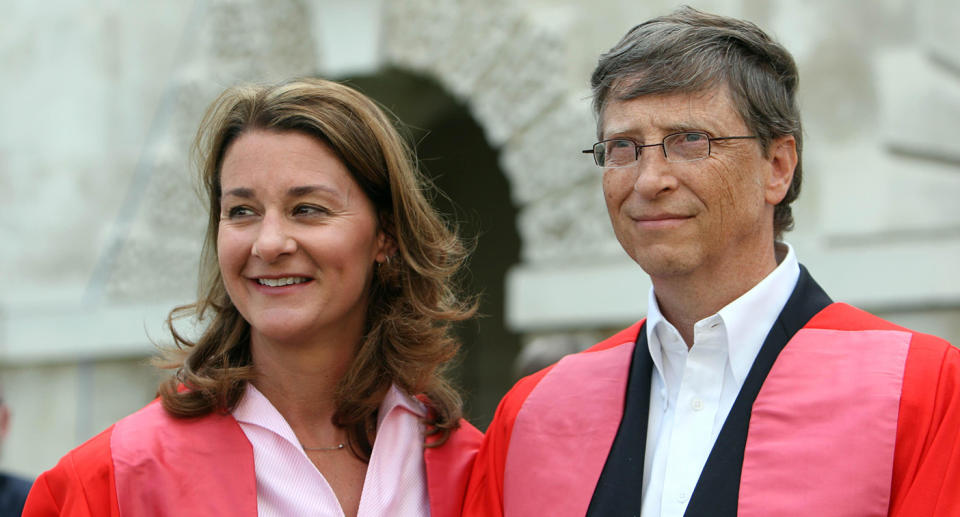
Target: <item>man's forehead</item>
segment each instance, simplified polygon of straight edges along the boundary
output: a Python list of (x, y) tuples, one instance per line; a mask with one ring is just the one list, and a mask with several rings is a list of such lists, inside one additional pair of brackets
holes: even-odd
[(726, 126), (740, 119), (739, 114), (735, 111), (727, 88), (723, 86), (695, 92), (677, 92), (644, 95), (631, 99), (612, 99), (607, 103), (601, 116), (601, 137), (617, 134), (661, 130), (708, 130)]

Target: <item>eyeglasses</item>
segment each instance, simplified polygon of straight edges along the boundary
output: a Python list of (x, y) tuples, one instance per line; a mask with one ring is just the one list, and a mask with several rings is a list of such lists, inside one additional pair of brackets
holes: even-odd
[(611, 139), (598, 142), (590, 149), (581, 151), (586, 154), (593, 154), (596, 165), (606, 168), (615, 168), (631, 166), (637, 162), (641, 154), (643, 148), (661, 146), (663, 151), (665, 159), (669, 162), (685, 162), (701, 160), (706, 158), (710, 155), (712, 142), (718, 140), (741, 139), (754, 139), (758, 136), (741, 136), (711, 137), (705, 132), (679, 132), (666, 135), (661, 143), (651, 144), (638, 144), (634, 140), (623, 138)]

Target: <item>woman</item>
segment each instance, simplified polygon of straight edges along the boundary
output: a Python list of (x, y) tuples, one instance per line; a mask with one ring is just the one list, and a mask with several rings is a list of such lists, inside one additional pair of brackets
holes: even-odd
[[(474, 307), (458, 299), (450, 281), (464, 261), (464, 249), (429, 205), (410, 152), (386, 116), (371, 100), (342, 84), (308, 78), (270, 87), (238, 87), (227, 90), (210, 108), (198, 133), (195, 149), (210, 213), (201, 266), (201, 300), (171, 312), (170, 327), (177, 344), (177, 376), (160, 387), (160, 398), (70, 453), (36, 482), (23, 515), (412, 515), (458, 515), (468, 472), (480, 440), (480, 432), (461, 419), (461, 399), (441, 373), (460, 345), (450, 336), (450, 323), (471, 316)], [(176, 332), (171, 321), (184, 310), (210, 322), (196, 342)]]

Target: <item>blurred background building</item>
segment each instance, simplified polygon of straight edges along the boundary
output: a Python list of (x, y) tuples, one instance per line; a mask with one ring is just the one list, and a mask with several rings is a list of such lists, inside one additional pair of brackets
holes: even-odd
[[(96, 2), (6, 0), (0, 25), (0, 194), (0, 374), (14, 419), (0, 467), (32, 477), (52, 465), (63, 453), (149, 401), (162, 374), (146, 364), (158, 345), (170, 343), (162, 323), (172, 306), (193, 301), (204, 214), (193, 187), (188, 148), (204, 108), (223, 88), (242, 81), (271, 82), (308, 74), (349, 81), (393, 110), (404, 122), (426, 171), (449, 196), (435, 200), (477, 244), (467, 284), (483, 294), (482, 317), (460, 329), (467, 345), (458, 370), (472, 420), (485, 427), (497, 401), (525, 365), (513, 365), (525, 343), (524, 364), (576, 349), (644, 315), (649, 280), (620, 248), (611, 231), (603, 203), (599, 172), (581, 151), (595, 140), (587, 80), (598, 56), (637, 23), (676, 8), (675, 2), (623, 0), (316, 0), (103, 0)], [(793, 51), (801, 71), (801, 101), (806, 130), (804, 191), (797, 205), (797, 228), (786, 237), (829, 294), (906, 325), (960, 342), (960, 55), (960, 4), (952, 0), (806, 0), (717, 0), (692, 2), (695, 7), (754, 20)]]

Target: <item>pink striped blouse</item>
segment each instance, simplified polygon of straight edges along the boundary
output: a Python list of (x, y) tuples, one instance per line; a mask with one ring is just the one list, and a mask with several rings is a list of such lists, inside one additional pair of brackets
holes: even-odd
[[(290, 426), (262, 393), (248, 383), (245, 395), (233, 413), (253, 447), (257, 489), (258, 515), (262, 517), (281, 516), (344, 516), (343, 511), (332, 489), (304, 452)], [(423, 440), (421, 418), (426, 415), (426, 409), (418, 400), (401, 392), (394, 384), (380, 405), (377, 433), (361, 494), (358, 517), (369, 517), (385, 515), (404, 517), (425, 517), (430, 515), (423, 455)]]

